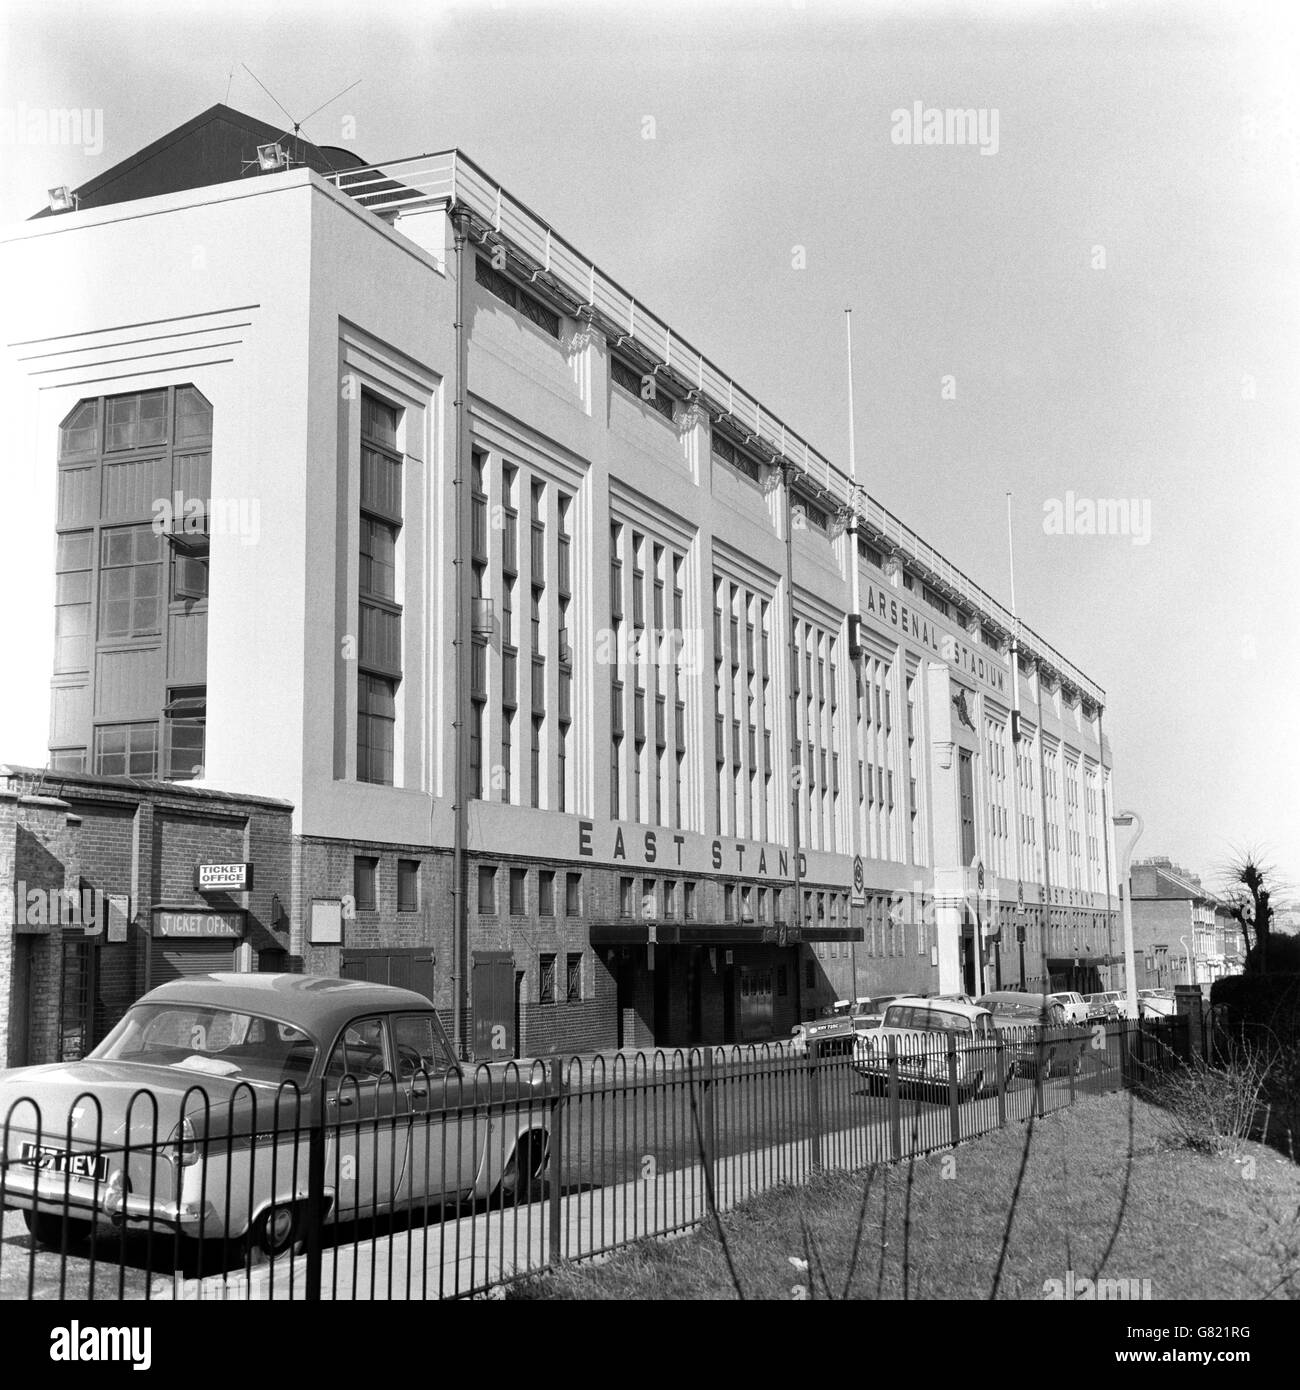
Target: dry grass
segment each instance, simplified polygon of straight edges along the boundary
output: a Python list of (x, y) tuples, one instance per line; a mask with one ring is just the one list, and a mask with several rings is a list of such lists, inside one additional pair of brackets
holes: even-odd
[[(1148, 1280), (1154, 1299), (1244, 1299), (1300, 1297), (1300, 1170), (1262, 1145), (1245, 1143), (1236, 1159), (1169, 1145), (1165, 1112), (1127, 1093), (1078, 1103), (1035, 1124), (997, 1291), (999, 1299), (1042, 1299), (1045, 1281), (1097, 1277)], [(805, 1187), (780, 1190), (723, 1216), (727, 1244), (745, 1299), (852, 1298), (987, 1299), (994, 1284), (1028, 1126), (1015, 1125), (915, 1164), (825, 1177)], [(506, 1297), (536, 1299), (733, 1299), (738, 1296), (714, 1228), (678, 1240), (645, 1242), (602, 1263), (570, 1268), (515, 1284)]]

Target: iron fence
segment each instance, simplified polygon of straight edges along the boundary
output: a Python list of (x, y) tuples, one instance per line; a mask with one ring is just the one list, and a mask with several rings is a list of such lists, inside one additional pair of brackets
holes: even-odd
[(323, 1081), (310, 1088), (242, 1085), (218, 1105), (197, 1079), (173, 1124), (153, 1090), (87, 1092), (46, 1103), (54, 1124), (34, 1098), (18, 1100), (0, 1118), (0, 1297), (15, 1299), (427, 1299), (480, 1295), (519, 1275), (609, 1252), (643, 1238), (673, 1235), (776, 1185), (803, 1183), (818, 1172), (900, 1162), (1136, 1082), (1188, 1055), (1187, 1020), (1175, 1018), (1051, 1030), (1006, 1029), (973, 1041), (935, 1034), (865, 1033), (849, 1051), (783, 1044), (706, 1048), (518, 1063), (510, 1067)]

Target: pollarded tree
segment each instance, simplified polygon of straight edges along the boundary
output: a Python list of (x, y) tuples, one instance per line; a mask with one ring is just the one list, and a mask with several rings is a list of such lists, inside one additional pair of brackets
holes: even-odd
[(1242, 933), (1246, 959), (1245, 970), (1246, 974), (1264, 974), (1268, 967), (1268, 951), (1274, 915), (1271, 899), (1276, 888), (1276, 873), (1272, 866), (1263, 863), (1255, 851), (1246, 851), (1234, 858), (1224, 873), (1229, 885), (1224, 901), (1231, 915), (1237, 922)]

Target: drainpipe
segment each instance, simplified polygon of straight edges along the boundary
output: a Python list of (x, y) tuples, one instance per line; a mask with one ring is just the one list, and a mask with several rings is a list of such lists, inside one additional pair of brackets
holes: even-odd
[(792, 761), (790, 767), (792, 788), (790, 805), (791, 817), (791, 841), (793, 860), (794, 921), (803, 926), (802, 907), (802, 879), (800, 863), (800, 820), (801, 780), (793, 774), (800, 763), (797, 754), (798, 695), (796, 691), (798, 663), (793, 585), (792, 465), (784, 459), (780, 465), (785, 498), (785, 543), (787, 610), (788, 620), (790, 740), (789, 747)]
[(1110, 962), (1113, 952), (1113, 916), (1110, 909), (1111, 893), (1111, 875), (1109, 855), (1109, 842), (1113, 829), (1107, 805), (1105, 770), (1103, 755), (1104, 750), (1102, 720), (1102, 709), (1099, 704), (1098, 713), (1099, 764), (1101, 771), (1101, 800), (1104, 860), (1105, 864), (1107, 908), (1106, 915), (1107, 941), (1107, 981), (1109, 986), (1114, 977), (1114, 967)]
[(467, 866), (469, 756), (468, 739), (470, 672), (468, 645), (471, 591), (466, 571), (470, 549), (470, 504), (465, 465), (468, 440), (466, 387), (467, 361), (465, 322), (465, 221), (463, 213), (452, 213), (456, 282), (455, 336), (455, 448), (453, 486), (455, 536), (453, 565), (455, 602), (454, 662), (455, 672), (455, 706), (453, 732), (455, 749), (453, 859), (453, 943), (454, 1041), (459, 1058), (469, 1060), (470, 1052), (465, 1023), (469, 1008)]
[(1040, 927), (1040, 944), (1045, 980), (1044, 994), (1049, 993), (1051, 984), (1048, 962), (1048, 945), (1050, 938), (1051, 877), (1050, 872), (1050, 841), (1045, 772), (1045, 733), (1042, 696), (1042, 668), (1040, 662), (1037, 672), (1037, 714), (1040, 772), (1040, 798), (1042, 810), (1043, 838), (1043, 874), (1045, 905), (1044, 917)]

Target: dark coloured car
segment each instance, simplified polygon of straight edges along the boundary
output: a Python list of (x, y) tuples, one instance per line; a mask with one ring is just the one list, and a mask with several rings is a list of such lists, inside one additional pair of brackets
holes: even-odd
[(1018, 991), (993, 991), (981, 997), (977, 1002), (992, 1013), (994, 1027), (1007, 1038), (1009, 1055), (1013, 1057), (1021, 1074), (1033, 1074), (1041, 1063), (1045, 1076), (1072, 1070), (1076, 1076), (1083, 1070), (1083, 1057), (1090, 1035), (1069, 1025), (1064, 1005), (1050, 996)]

